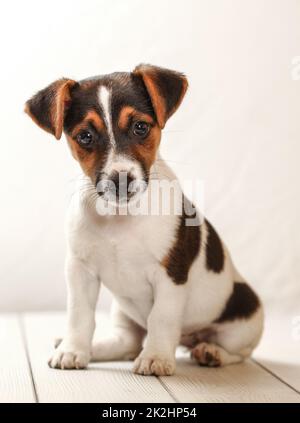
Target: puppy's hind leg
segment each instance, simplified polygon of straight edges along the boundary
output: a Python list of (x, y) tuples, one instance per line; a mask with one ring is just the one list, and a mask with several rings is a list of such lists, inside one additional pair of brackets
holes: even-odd
[(202, 342), (195, 347), (191, 350), (191, 357), (197, 361), (200, 365), (212, 367), (217, 367), (237, 363), (242, 361), (250, 354), (251, 350), (247, 350), (234, 354), (230, 353), (223, 348), (218, 345), (211, 343)]
[(248, 319), (237, 319), (231, 322), (226, 322), (215, 325), (215, 333), (205, 342), (199, 342), (191, 351), (191, 357), (193, 358), (201, 365), (213, 367), (223, 366), (240, 362), (249, 357), (259, 341), (262, 331), (262, 310), (261, 308), (256, 311), (256, 313)]
[(200, 365), (215, 366), (221, 366), (240, 362), (249, 357), (259, 341), (263, 330), (263, 307), (253, 291), (245, 282), (241, 283), (235, 283), (233, 292), (221, 316), (212, 324), (213, 332), (205, 342), (200, 341), (191, 351), (191, 355)]
[(138, 325), (120, 310), (116, 302), (113, 302), (112, 309), (113, 331), (112, 335), (93, 344), (92, 349), (92, 361), (132, 360), (137, 357), (142, 349), (142, 344), (145, 334), (145, 330)]

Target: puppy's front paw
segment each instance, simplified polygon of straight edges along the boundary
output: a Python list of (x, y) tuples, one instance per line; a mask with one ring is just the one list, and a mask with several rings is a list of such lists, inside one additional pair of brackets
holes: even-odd
[(136, 359), (134, 363), (133, 369), (134, 373), (142, 375), (168, 376), (173, 374), (175, 370), (175, 358), (156, 356), (155, 355), (151, 356), (140, 354)]
[(81, 369), (86, 368), (90, 360), (90, 352), (74, 348), (64, 348), (61, 344), (54, 352), (52, 356), (48, 362), (49, 367), (53, 368), (62, 369)]

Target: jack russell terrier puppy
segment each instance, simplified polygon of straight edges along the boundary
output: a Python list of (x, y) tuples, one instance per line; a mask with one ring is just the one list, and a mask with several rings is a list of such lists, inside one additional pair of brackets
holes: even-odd
[[(228, 251), (212, 225), (195, 210), (179, 188), (170, 195), (174, 205), (168, 213), (135, 213), (130, 213), (130, 205), (146, 203), (150, 208), (157, 181), (176, 181), (175, 175), (158, 154), (162, 131), (167, 121), (180, 105), (188, 87), (187, 78), (181, 73), (149, 65), (140, 65), (131, 73), (120, 72), (86, 79), (78, 82), (70, 79), (57, 80), (27, 101), (25, 110), (38, 126), (60, 139), (64, 131), (73, 156), (84, 170), (77, 193), (72, 199), (67, 221), (68, 247), (66, 263), (66, 275), (68, 290), (68, 318), (67, 333), (55, 350), (49, 362), (50, 367), (64, 369), (85, 368), (91, 359), (95, 361), (127, 360), (134, 359), (134, 372), (143, 375), (172, 375), (175, 370), (175, 350), (178, 345), (186, 346), (197, 363), (207, 366), (221, 366), (242, 361), (249, 356), (261, 337), (263, 325), (263, 309), (258, 297), (235, 268)], [(114, 331), (109, 338), (92, 345), (95, 323), (95, 308), (101, 282), (111, 291), (114, 297), (112, 312)], [(174, 212), (178, 205), (181, 213)]]

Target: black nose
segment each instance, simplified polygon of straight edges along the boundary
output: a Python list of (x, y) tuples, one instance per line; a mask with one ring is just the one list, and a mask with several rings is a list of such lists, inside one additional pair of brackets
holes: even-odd
[(124, 171), (119, 171), (121, 172), (114, 171), (116, 172), (113, 172), (109, 179), (113, 183), (115, 192), (118, 199), (119, 198), (120, 199), (125, 197), (129, 198), (133, 193), (132, 193), (130, 188), (131, 188), (130, 184), (134, 181), (134, 177), (131, 174)]

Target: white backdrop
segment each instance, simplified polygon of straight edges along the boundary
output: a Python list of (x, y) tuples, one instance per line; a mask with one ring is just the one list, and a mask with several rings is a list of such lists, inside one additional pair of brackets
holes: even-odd
[(122, 0), (106, 1), (98, 0), (32, 1), (7, 1), (1, 5), (0, 41), (1, 45), (1, 100), (0, 104), (1, 132), (0, 306), (1, 310), (55, 309), (64, 308), (65, 288), (63, 277), (65, 246), (63, 230), (64, 213), (73, 189), (72, 180), (80, 171), (67, 150), (65, 140), (57, 141), (34, 125), (23, 112), (23, 105), (29, 96), (55, 79), (64, 76), (77, 79), (118, 70), (130, 70), (141, 61), (185, 71), (190, 81), (190, 90), (181, 108), (168, 124), (162, 142), (162, 154), (181, 177), (197, 177), (204, 180), (206, 213), (226, 241), (241, 272), (252, 282), (267, 304), (282, 309), (300, 309), (300, 190), (299, 186), (300, 132), (300, 81), (292, 79), (292, 59), (300, 54), (300, 2), (296, 0), (171, 0)]

